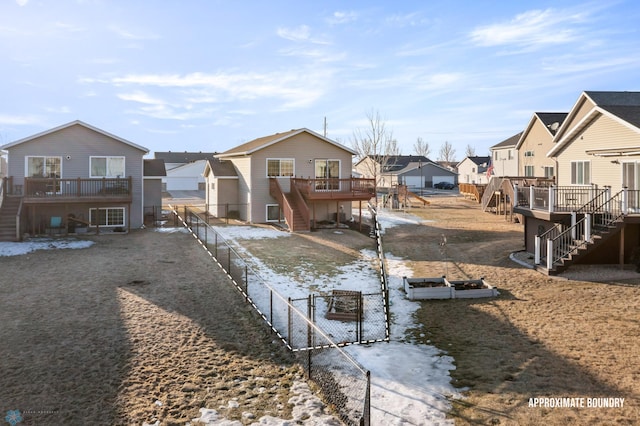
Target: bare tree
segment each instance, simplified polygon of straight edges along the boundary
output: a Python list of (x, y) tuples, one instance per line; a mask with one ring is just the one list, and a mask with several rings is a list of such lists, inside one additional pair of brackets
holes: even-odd
[(472, 145), (467, 145), (465, 151), (465, 156), (468, 157), (475, 157), (476, 155), (475, 147), (470, 146)]
[(431, 151), (428, 143), (424, 141), (421, 137), (418, 137), (415, 143), (414, 144), (414, 151), (416, 155), (420, 156), (429, 157)]
[(439, 161), (443, 161), (448, 163), (455, 162), (455, 150), (452, 145), (452, 144), (447, 141), (446, 140), (440, 148), (439, 153)]
[[(356, 152), (357, 160), (364, 167), (363, 174), (371, 178), (375, 179), (376, 187), (380, 186), (382, 176), (387, 169), (391, 166), (395, 156), (399, 155), (400, 150), (397, 141), (393, 138), (392, 131), (388, 130), (385, 122), (381, 117), (379, 112), (373, 110), (367, 113), (368, 126), (364, 129), (357, 128), (353, 133), (351, 144), (353, 148)], [(372, 161), (361, 161), (368, 158)]]

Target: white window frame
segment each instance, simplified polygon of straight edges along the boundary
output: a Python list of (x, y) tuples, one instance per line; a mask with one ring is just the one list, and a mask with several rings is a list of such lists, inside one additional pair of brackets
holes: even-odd
[[(60, 169), (58, 178), (62, 178), (62, 169), (63, 163), (62, 158), (63, 157), (59, 156), (32, 155), (34, 156), (25, 156), (25, 170), (24, 177), (36, 177), (29, 174), (29, 159), (34, 158), (42, 158), (45, 165), (46, 165), (48, 159), (55, 159), (59, 160)], [(42, 177), (46, 178), (50, 178), (53, 176), (43, 176)], [(39, 177), (41, 176), (36, 176)]]
[[(589, 185), (591, 180), (591, 162), (587, 160), (577, 160), (570, 162), (570, 173), (571, 185)], [(581, 174), (581, 179), (579, 179), (579, 174)], [(581, 170), (577, 169), (581, 168)]]
[[(266, 168), (265, 173), (267, 178), (274, 177), (291, 177), (295, 176), (295, 158), (267, 158), (265, 164)], [(269, 175), (269, 161), (279, 161), (278, 168), (278, 175)], [(291, 174), (283, 174), (282, 169), (282, 161), (291, 161)]]
[[(321, 180), (326, 179), (326, 181), (317, 181), (316, 186), (316, 190), (336, 191), (340, 191), (341, 167), (341, 159), (324, 158), (314, 159), (314, 175), (315, 179)], [(338, 175), (337, 177), (331, 176), (319, 176), (317, 172), (318, 172), (318, 166), (320, 166), (323, 162), (325, 167), (324, 169), (327, 174), (331, 171), (329, 166), (329, 162), (333, 162), (337, 163)], [(338, 179), (337, 185), (329, 183), (329, 179)]]
[[(124, 178), (126, 171), (126, 156), (89, 156), (89, 174), (90, 178)], [(92, 163), (94, 159), (106, 159), (106, 175), (93, 175), (93, 165)], [(109, 164), (110, 160), (114, 160), (115, 159), (122, 160), (122, 175), (114, 174), (109, 174), (110, 169)]]
[[(282, 210), (278, 204), (266, 204), (265, 209), (265, 218), (267, 223), (279, 222), (283, 220), (284, 218), (282, 215)], [(269, 212), (270, 208), (274, 208), (274, 207), (278, 209), (278, 213), (279, 219), (271, 219), (269, 215)]]
[(543, 166), (544, 172), (544, 177), (547, 178), (551, 178), (555, 176), (555, 167), (553, 166)]
[[(105, 223), (98, 224), (99, 226), (104, 227), (121, 227), (125, 226), (126, 217), (125, 214), (125, 207), (105, 207), (103, 208), (89, 208), (89, 216), (90, 226), (96, 226), (93, 215), (94, 215), (96, 211), (101, 210), (105, 210)], [(109, 210), (120, 210), (122, 213), (122, 223), (109, 223)]]
[(524, 152), (524, 157), (534, 157), (535, 152), (531, 150), (527, 151)]
[(534, 177), (535, 175), (535, 166), (531, 165), (525, 165), (524, 168), (524, 176), (527, 177)]

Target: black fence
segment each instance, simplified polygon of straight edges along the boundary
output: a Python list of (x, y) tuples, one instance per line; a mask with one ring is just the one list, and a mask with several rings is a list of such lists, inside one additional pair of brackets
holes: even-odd
[(179, 208), (171, 206), (175, 221), (185, 225), (211, 257), (226, 273), (234, 285), (287, 347), (296, 354), (308, 377), (321, 387), (326, 401), (346, 425), (370, 425), (370, 373), (340, 347), (348, 345), (388, 340), (388, 319), (385, 308), (386, 302), (383, 294), (362, 294), (358, 292), (335, 292), (328, 296), (311, 295), (307, 298), (292, 300), (281, 295), (260, 276), (207, 221), (203, 214), (185, 206)]

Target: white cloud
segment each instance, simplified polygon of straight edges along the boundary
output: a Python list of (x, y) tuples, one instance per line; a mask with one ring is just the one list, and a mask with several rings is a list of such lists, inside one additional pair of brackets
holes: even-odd
[(354, 21), (358, 19), (358, 14), (353, 11), (335, 11), (327, 21), (330, 25), (343, 24), (349, 23)]
[(326, 41), (318, 38), (311, 38), (311, 29), (306, 25), (301, 25), (295, 28), (281, 28), (283, 27), (277, 29), (277, 35), (284, 39), (296, 42), (307, 42), (315, 44), (330, 44)]
[(566, 11), (551, 9), (544, 10), (533, 10), (518, 15), (510, 21), (476, 28), (470, 35), (472, 42), (477, 45), (487, 47), (491, 46), (512, 45), (531, 47), (566, 43), (577, 39), (579, 33), (575, 25), (585, 21), (585, 15), (579, 13), (571, 14)]
[(40, 124), (41, 120), (37, 116), (29, 115), (14, 115), (0, 114), (0, 125), (29, 125)]
[(25, 6), (28, 2), (30, 0), (16, 0), (16, 3), (20, 6)]
[(146, 93), (141, 91), (137, 91), (132, 93), (127, 93), (117, 94), (117, 97), (123, 100), (136, 102), (146, 104), (150, 104), (154, 105), (165, 104), (166, 102), (160, 99), (152, 97)]

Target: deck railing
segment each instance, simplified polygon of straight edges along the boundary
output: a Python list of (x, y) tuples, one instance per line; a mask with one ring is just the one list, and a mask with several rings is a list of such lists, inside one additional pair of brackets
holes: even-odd
[(542, 210), (550, 213), (557, 212), (568, 212), (575, 211), (581, 208), (597, 197), (602, 196), (606, 193), (607, 188), (599, 188), (595, 185), (537, 187), (533, 186), (522, 187), (516, 184), (514, 186), (514, 205), (521, 207), (528, 208), (532, 210)]
[(46, 199), (61, 198), (105, 198), (109, 197), (126, 198), (130, 199), (132, 192), (132, 177), (122, 178), (74, 178), (70, 179), (52, 178), (39, 178), (29, 177), (24, 179), (23, 195), (27, 198), (42, 198)]
[(330, 179), (292, 178), (291, 181), (305, 198), (324, 198), (328, 199), (335, 198), (337, 199), (346, 197), (364, 199), (370, 198), (375, 196), (375, 179), (361, 178), (335, 179)]

